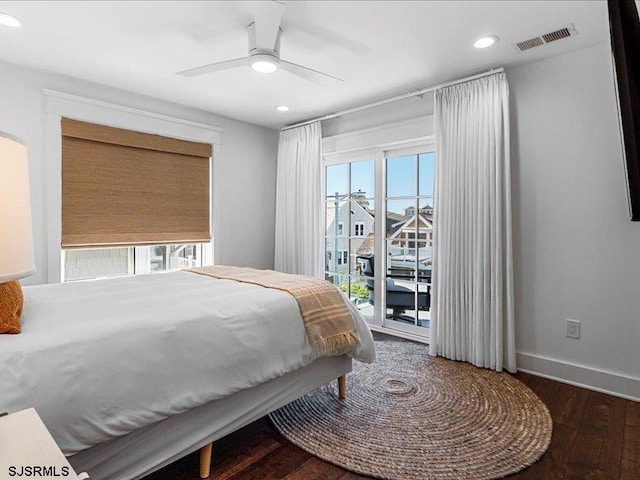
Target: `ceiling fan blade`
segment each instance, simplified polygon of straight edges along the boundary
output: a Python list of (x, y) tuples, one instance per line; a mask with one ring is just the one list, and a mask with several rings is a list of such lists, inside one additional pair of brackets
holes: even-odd
[(207, 74), (219, 71), (246, 66), (248, 65), (248, 56), (236, 59), (214, 63), (182, 71), (176, 74), (187, 77), (193, 77)]
[(344, 80), (297, 64), (281, 60), (280, 63), (280, 67), (284, 70), (309, 81), (323, 85), (334, 85), (338, 82), (344, 82)]
[(277, 38), (280, 27), (284, 6), (282, 3), (275, 1), (263, 1), (258, 4), (254, 17), (255, 23), (256, 47), (261, 50), (275, 50)]

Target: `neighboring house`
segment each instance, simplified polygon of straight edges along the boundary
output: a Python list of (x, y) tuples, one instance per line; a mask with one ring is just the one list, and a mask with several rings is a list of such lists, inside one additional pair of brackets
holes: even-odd
[(349, 274), (349, 261), (353, 262), (355, 267), (357, 263), (351, 256), (352, 251), (354, 256), (373, 251), (374, 215), (371, 209), (370, 200), (366, 199), (365, 192), (358, 192), (350, 195), (351, 202), (348, 195), (341, 195), (327, 198), (326, 227), (326, 253), (325, 267), (327, 271), (335, 272), (341, 274)]
[[(360, 265), (357, 259), (358, 255), (374, 254), (374, 231), (375, 217), (369, 202), (365, 197), (364, 191), (351, 195), (351, 203), (347, 194), (327, 198), (325, 262), (325, 269), (329, 272), (336, 272), (341, 275), (360, 275)], [(430, 266), (433, 243), (433, 208), (429, 205), (420, 209), (417, 218), (413, 207), (405, 209), (404, 214), (388, 212), (386, 216), (386, 234), (389, 241), (390, 268), (416, 261), (416, 248), (418, 248), (417, 260), (424, 267)], [(350, 272), (349, 261), (352, 265)]]
[(415, 272), (416, 264), (419, 272), (419, 276), (428, 275), (424, 272), (430, 271), (432, 260), (433, 234), (433, 223), (432, 219), (421, 214), (420, 215), (411, 217), (398, 227), (394, 234), (390, 237), (391, 243), (388, 248), (388, 254), (387, 265), (391, 275), (405, 273), (406, 275), (407, 270)]
[(417, 217), (414, 213), (416, 209), (412, 207), (405, 210), (405, 221), (392, 225), (396, 231), (389, 236), (389, 240), (394, 240), (394, 245), (414, 249), (416, 248), (415, 242), (416, 238), (419, 242), (418, 248), (433, 248), (433, 210), (431, 205), (420, 209)]
[(433, 233), (433, 207), (428, 205), (419, 209), (417, 216), (415, 207), (410, 207), (405, 210), (401, 221), (388, 225), (387, 229), (389, 242), (387, 253), (387, 267), (391, 275), (398, 274), (406, 274), (407, 270), (414, 271), (416, 264), (420, 272), (430, 270), (432, 261)]

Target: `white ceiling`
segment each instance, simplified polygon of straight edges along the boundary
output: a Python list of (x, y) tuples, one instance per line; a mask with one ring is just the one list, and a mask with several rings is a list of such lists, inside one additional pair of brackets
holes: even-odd
[[(602, 1), (285, 1), (281, 58), (345, 79), (344, 83), (329, 87), (313, 84), (281, 71), (267, 75), (242, 68), (194, 78), (179, 77), (175, 72), (209, 63), (247, 55), (246, 26), (253, 21), (256, 1), (137, 1), (34, 2), (0, 1), (0, 11), (20, 16), (24, 26), (18, 30), (0, 26), (0, 60), (59, 73), (199, 108), (256, 124), (274, 128), (413, 89), (497, 67), (532, 61), (607, 41), (608, 33), (606, 2)], [(570, 24), (574, 23), (579, 35), (525, 52), (517, 52), (511, 44)], [(478, 51), (471, 46), (478, 37), (489, 34), (498, 35), (502, 41), (490, 48)], [(273, 108), (283, 103), (292, 109), (284, 115)]]

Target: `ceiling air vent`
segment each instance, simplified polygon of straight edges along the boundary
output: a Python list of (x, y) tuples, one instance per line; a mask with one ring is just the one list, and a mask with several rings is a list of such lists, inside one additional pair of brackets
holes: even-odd
[(556, 31), (542, 35), (543, 40), (548, 43), (562, 39), (571, 36), (571, 31), (566, 27)]
[(514, 48), (520, 51), (524, 51), (566, 38), (577, 35), (577, 31), (572, 23), (558, 30), (537, 36), (514, 44)]
[(543, 45), (544, 44), (543, 40), (539, 37), (534, 37), (534, 38), (520, 42), (516, 44), (517, 48), (522, 51), (526, 50)]

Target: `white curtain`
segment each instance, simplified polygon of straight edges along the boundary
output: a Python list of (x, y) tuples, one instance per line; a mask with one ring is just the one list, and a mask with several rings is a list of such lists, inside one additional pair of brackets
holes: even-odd
[(433, 288), (431, 344), (431, 354), (468, 362), (480, 367), (516, 372), (514, 321), (514, 295), (513, 280), (508, 85), (504, 72), (438, 90), (435, 94), (435, 116), (437, 155), (434, 215)]
[(310, 124), (280, 132), (278, 151), (277, 167), (275, 238), (275, 252), (274, 269), (282, 272), (320, 277), (323, 275), (322, 253), (322, 184), (321, 127), (319, 122)]

